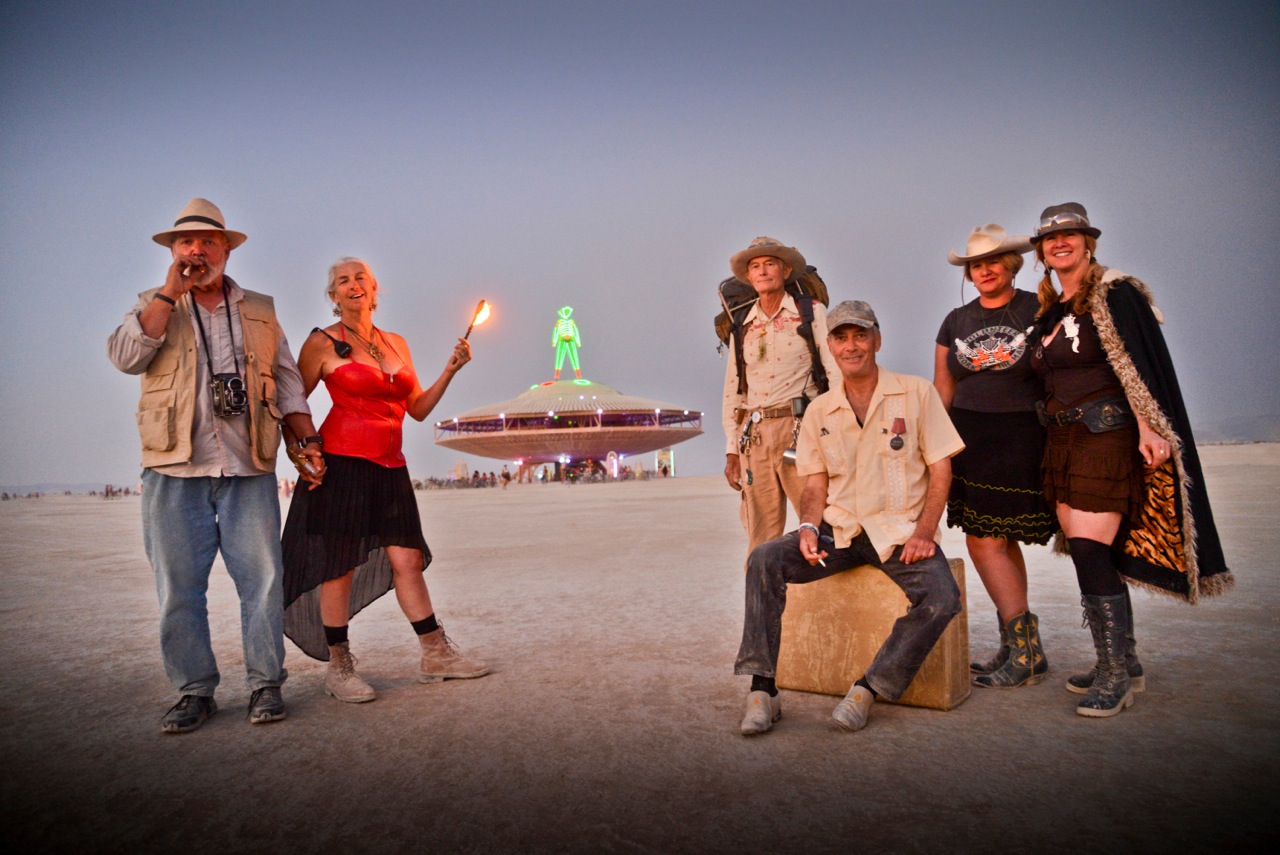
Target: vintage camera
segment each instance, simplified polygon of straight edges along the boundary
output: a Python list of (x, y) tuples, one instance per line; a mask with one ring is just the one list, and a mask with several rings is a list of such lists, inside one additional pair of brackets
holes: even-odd
[(244, 380), (238, 374), (232, 373), (214, 374), (210, 382), (213, 399), (213, 406), (215, 414), (221, 417), (231, 417), (243, 415), (247, 411), (248, 395)]

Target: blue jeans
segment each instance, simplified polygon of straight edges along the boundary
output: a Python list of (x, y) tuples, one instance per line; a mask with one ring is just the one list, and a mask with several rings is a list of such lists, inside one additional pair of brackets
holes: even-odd
[(280, 513), (274, 474), (243, 477), (172, 477), (148, 469), (143, 471), (142, 510), (145, 549), (154, 571), (160, 607), (161, 649), (167, 677), (181, 694), (212, 696), (220, 678), (210, 639), (206, 593), (214, 558), (220, 550), (239, 597), (243, 649), (249, 688), (278, 686), (286, 679), (282, 625), (282, 562), (280, 548)]
[[(905, 566), (901, 561), (902, 546), (897, 547), (889, 559), (882, 562), (864, 531), (846, 549), (827, 548), (826, 567), (809, 565), (799, 550), (799, 533), (794, 531), (753, 549), (747, 561), (746, 606), (742, 643), (735, 666), (735, 674), (775, 677), (780, 644), (782, 615), (785, 608), (787, 585), (811, 582), (866, 564), (878, 567), (905, 592), (910, 604), (907, 613), (898, 619), (864, 676), (874, 691), (888, 700), (899, 699), (948, 625), (961, 608), (959, 590), (940, 547), (932, 557)], [(822, 535), (831, 536), (831, 527), (824, 522), (820, 527)]]

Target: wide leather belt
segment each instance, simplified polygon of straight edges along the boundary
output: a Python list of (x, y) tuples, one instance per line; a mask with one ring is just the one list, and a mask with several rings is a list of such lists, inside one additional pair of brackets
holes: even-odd
[(1102, 433), (1136, 424), (1136, 419), (1124, 395), (1115, 395), (1102, 398), (1052, 414), (1046, 412), (1043, 402), (1037, 402), (1036, 410), (1041, 425), (1055, 425), (1064, 426), (1079, 422), (1084, 423), (1091, 433)]
[(791, 406), (787, 405), (773, 408), (752, 410), (740, 409), (735, 409), (735, 415), (736, 423), (740, 425), (749, 417), (754, 423), (766, 419), (789, 417), (793, 415)]

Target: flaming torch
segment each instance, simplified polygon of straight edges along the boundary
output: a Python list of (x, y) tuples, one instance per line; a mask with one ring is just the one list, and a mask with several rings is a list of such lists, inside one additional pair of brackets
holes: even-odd
[(463, 339), (469, 339), (469, 336), (474, 326), (484, 323), (490, 316), (490, 307), (486, 300), (482, 299), (477, 306), (472, 320)]

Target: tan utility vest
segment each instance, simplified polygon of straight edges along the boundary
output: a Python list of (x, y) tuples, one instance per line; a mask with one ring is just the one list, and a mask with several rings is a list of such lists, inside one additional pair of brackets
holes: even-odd
[[(192, 299), (189, 294), (179, 299), (169, 318), (163, 343), (141, 377), (141, 396), (136, 416), (142, 442), (142, 467), (147, 468), (189, 462), (192, 458), (192, 434), (196, 394), (209, 394), (208, 389), (197, 389), (197, 361), (199, 357), (191, 313)], [(244, 298), (239, 307), (245, 355), (245, 374), (253, 465), (262, 472), (274, 472), (280, 433), (274, 369), (278, 347), (277, 326), (272, 297), (243, 289)], [(141, 294), (143, 300), (150, 300), (159, 288)]]

